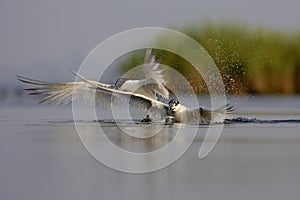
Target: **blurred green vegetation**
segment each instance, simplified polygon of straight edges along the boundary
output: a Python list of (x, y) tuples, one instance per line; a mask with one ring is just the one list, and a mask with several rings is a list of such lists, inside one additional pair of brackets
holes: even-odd
[[(300, 94), (300, 33), (296, 34), (292, 34), (258, 28), (252, 28), (231, 24), (225, 24), (221, 25), (217, 24), (208, 23), (200, 28), (190, 27), (180, 31), (191, 37), (204, 47), (214, 60), (221, 73), (228, 93), (239, 94), (255, 93), (262, 94)], [(205, 84), (201, 77), (197, 77), (193, 67), (187, 61), (172, 53), (159, 50), (155, 53), (162, 58), (161, 63), (170, 66), (179, 71), (190, 81), (196, 92), (206, 93), (207, 91)], [(128, 62), (124, 64), (124, 70), (127, 71), (132, 66), (144, 63), (140, 52)]]

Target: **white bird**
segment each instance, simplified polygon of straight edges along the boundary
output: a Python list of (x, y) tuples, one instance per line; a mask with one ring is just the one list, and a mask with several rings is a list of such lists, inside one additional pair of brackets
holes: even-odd
[(88, 80), (75, 72), (72, 72), (83, 81), (78, 82), (58, 83), (52, 83), (34, 80), (22, 77), (18, 77), (18, 80), (25, 83), (36, 85), (39, 87), (27, 89), (27, 90), (32, 91), (30, 95), (48, 95), (40, 101), (40, 103), (57, 104), (67, 104), (73, 100), (88, 103), (94, 103), (97, 105), (108, 106), (112, 98), (114, 101), (113, 105), (119, 105), (123, 103), (125, 98), (130, 98), (130, 105), (147, 111), (149, 115), (149, 121), (153, 120), (156, 121), (162, 121), (173, 117), (175, 122), (179, 122), (188, 123), (193, 122), (198, 123), (223, 122), (226, 116), (226, 113), (231, 113), (234, 109), (232, 106), (228, 105), (216, 110), (212, 110), (202, 107), (195, 109), (190, 109), (182, 105), (176, 100), (172, 100), (167, 104), (141, 94), (136, 93), (103, 86), (97, 82)]

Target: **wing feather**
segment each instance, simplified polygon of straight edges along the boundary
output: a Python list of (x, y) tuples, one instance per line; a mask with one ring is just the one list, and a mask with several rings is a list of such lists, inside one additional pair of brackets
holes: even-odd
[(113, 100), (113, 105), (120, 105), (124, 102), (126, 98), (130, 98), (130, 105), (142, 109), (147, 110), (153, 106), (153, 104), (158, 105), (163, 108), (169, 106), (163, 103), (147, 97), (143, 95), (125, 91), (117, 90), (110, 87), (106, 87), (106, 85), (98, 82), (89, 80), (75, 72), (72, 72), (82, 80), (77, 82), (57, 83), (53, 83), (40, 81), (24, 77), (18, 76), (18, 80), (24, 83), (34, 85), (39, 87), (25, 89), (31, 92), (28, 94), (35, 95), (46, 95), (39, 103), (53, 104), (58, 105), (66, 105), (72, 101), (76, 101), (91, 105), (94, 104), (98, 105), (102, 107), (108, 107)]
[(166, 88), (165, 86), (166, 82), (164, 75), (162, 74), (163, 70), (159, 68), (160, 64), (160, 60), (156, 60), (152, 49), (147, 49), (145, 54), (145, 58), (144, 63), (145, 63), (144, 68), (144, 72), (146, 77), (145, 82), (146, 84), (143, 85), (145, 91), (150, 94), (159, 95), (166, 99), (170, 98), (169, 97), (169, 92)]

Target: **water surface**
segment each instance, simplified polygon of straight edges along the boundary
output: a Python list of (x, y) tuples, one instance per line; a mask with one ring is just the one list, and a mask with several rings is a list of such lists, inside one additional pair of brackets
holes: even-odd
[[(198, 133), (192, 145), (186, 153), (172, 165), (156, 172), (138, 175), (122, 173), (111, 169), (100, 163), (89, 154), (81, 143), (76, 131), (70, 107), (52, 107), (29, 105), (0, 105), (0, 196), (0, 200), (15, 199), (70, 199), (74, 200), (79, 199), (273, 199), (297, 199), (300, 194), (299, 188), (300, 180), (300, 97), (284, 97), (268, 96), (270, 97), (240, 98), (236, 106), (238, 110), (236, 119), (242, 119), (247, 121), (231, 121), (225, 125), (220, 139), (210, 155), (203, 160), (198, 160), (198, 152), (206, 132), (207, 125), (200, 125)], [(79, 125), (89, 131), (96, 131), (98, 123), (105, 131), (107, 137), (115, 144), (132, 152), (147, 152), (152, 151), (165, 145), (174, 138), (174, 133), (178, 129), (177, 125), (164, 125), (162, 134), (146, 140), (133, 138), (123, 134), (113, 121), (109, 118), (105, 118), (105, 112), (99, 113), (100, 121), (79, 121)], [(132, 130), (142, 130), (142, 124), (124, 121), (120, 124)]]

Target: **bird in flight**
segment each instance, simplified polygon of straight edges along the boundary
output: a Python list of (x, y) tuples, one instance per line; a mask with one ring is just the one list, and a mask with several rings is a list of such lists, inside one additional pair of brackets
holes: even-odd
[(36, 87), (27, 89), (25, 90), (31, 91), (28, 95), (46, 95), (39, 103), (62, 105), (66, 105), (72, 101), (77, 101), (92, 105), (94, 104), (104, 107), (108, 107), (108, 105), (120, 105), (124, 104), (125, 100), (129, 100), (130, 105), (147, 111), (147, 117), (141, 121), (159, 121), (170, 120), (176, 122), (182, 122), (186, 123), (193, 122), (198, 123), (223, 122), (227, 114), (233, 112), (234, 108), (230, 105), (226, 105), (216, 110), (212, 110), (203, 107), (192, 109), (180, 104), (178, 100), (171, 99), (168, 104), (158, 100), (158, 97), (169, 98), (169, 91), (165, 86), (166, 82), (162, 73), (162, 71), (159, 67), (160, 63), (156, 58), (151, 49), (147, 49), (145, 54), (144, 63), (147, 64), (143, 66), (145, 78), (132, 80), (132, 79), (119, 78), (114, 84), (106, 84), (88, 79), (73, 71), (72, 73), (82, 81), (61, 83), (46, 82), (20, 76), (16, 76), (18, 80), (24, 83), (38, 86)]
[(35, 80), (22, 77), (18, 77), (19, 80), (25, 83), (38, 86), (38, 87), (26, 89), (31, 91), (30, 95), (46, 95), (46, 97), (39, 102), (41, 103), (45, 102), (49, 104), (62, 104), (64, 105), (72, 101), (77, 101), (104, 106), (104, 107), (108, 105), (112, 98), (114, 99), (114, 105), (122, 105), (125, 99), (129, 98), (130, 105), (147, 111), (150, 121), (164, 121), (167, 119), (172, 119), (176, 122), (189, 123), (211, 123), (209, 122), (220, 123), (226, 119), (226, 114), (233, 112), (234, 110), (233, 106), (227, 105), (216, 110), (212, 110), (203, 107), (192, 109), (180, 104), (178, 101), (173, 99), (167, 104), (145, 95), (129, 91), (117, 89), (113, 87), (108, 87), (93, 81), (87, 79), (75, 72), (72, 72), (82, 81), (78, 82), (56, 83), (52, 83)]

